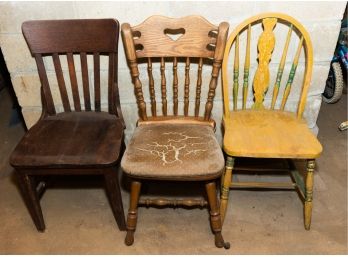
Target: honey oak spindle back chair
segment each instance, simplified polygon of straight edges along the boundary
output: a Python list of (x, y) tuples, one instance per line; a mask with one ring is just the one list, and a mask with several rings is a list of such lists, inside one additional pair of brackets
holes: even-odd
[[(137, 218), (137, 204), (175, 205), (180, 204), (189, 206), (196, 205), (206, 205), (207, 201), (195, 200), (139, 199), (141, 180), (151, 179), (158, 180), (191, 181), (205, 181), (210, 209), (212, 229), (215, 235), (215, 243), (217, 247), (229, 247), (222, 239), (220, 217), (216, 192), (215, 179), (221, 176), (224, 161), (221, 149), (214, 135), (214, 129), (215, 123), (211, 116), (213, 101), (228, 31), (228, 23), (221, 23), (218, 27), (199, 16), (189, 16), (182, 18), (169, 18), (161, 16), (152, 16), (139, 25), (132, 27), (128, 24), (123, 24), (121, 30), (127, 58), (132, 76), (139, 113), (138, 125), (128, 146), (121, 163), (123, 170), (132, 178), (130, 206), (128, 212), (126, 245), (133, 244)], [(199, 116), (200, 100), (203, 96), (202, 70), (206, 59), (212, 60), (212, 71), (204, 111), (204, 116)], [(147, 64), (148, 82), (150, 96), (151, 114), (147, 112), (143, 91), (144, 84), (140, 81), (138, 63), (144, 60)], [(196, 86), (193, 115), (189, 113), (189, 94), (191, 86)], [(189, 74), (191, 61), (198, 58), (197, 80), (192, 79)], [(153, 64), (157, 59), (160, 64), (160, 81), (155, 82), (153, 74)], [(185, 66), (185, 71), (184, 81), (178, 81), (178, 64), (181, 60)], [(173, 115), (169, 115), (170, 111), (168, 107), (172, 100), (167, 97), (168, 90), (173, 90)], [(168, 84), (165, 71), (169, 66), (173, 75), (173, 84)], [(160, 84), (161, 103), (156, 99), (155, 88), (156, 83)], [(183, 109), (179, 110), (179, 90), (184, 91)], [(162, 116), (157, 113), (161, 110)]]
[[(125, 230), (125, 222), (121, 195), (118, 178), (117, 166), (124, 147), (123, 138), (124, 123), (120, 107), (117, 80), (117, 61), (118, 55), (117, 51), (119, 32), (119, 22), (112, 19), (97, 19), (95, 20), (60, 20), (28, 21), (23, 23), (22, 30), (30, 50), (36, 61), (41, 84), (42, 114), (38, 122), (26, 133), (13, 152), (10, 158), (10, 163), (15, 167), (20, 189), (36, 227), (40, 231), (45, 231), (45, 225), (39, 201), (40, 192), (36, 189), (43, 189), (41, 182), (38, 187), (36, 179), (50, 175), (87, 175), (92, 174), (104, 176), (106, 189), (114, 215), (120, 230)], [(63, 107), (63, 112), (59, 113), (53, 101), (52, 89), (48, 79), (50, 74), (46, 72), (44, 57), (53, 59), (54, 68)], [(100, 71), (101, 65), (100, 58), (101, 54), (108, 56), (108, 85), (102, 85)], [(108, 87), (108, 112), (101, 111), (101, 87)], [(83, 93), (78, 87), (76, 67), (74, 60), (75, 55), (81, 60), (82, 85)], [(93, 58), (94, 88), (89, 82), (90, 68), (87, 61), (90, 54)], [(67, 60), (70, 82), (66, 83), (61, 61)], [(94, 99), (91, 99), (90, 85), (94, 92)], [(72, 92), (72, 103), (69, 99), (68, 91)], [(81, 105), (80, 95), (84, 97)]]
[[(222, 73), (223, 79), (224, 113), (223, 119), (225, 132), (224, 136), (223, 147), (227, 155), (226, 168), (222, 177), (221, 204), (220, 210), (224, 220), (227, 207), (229, 190), (230, 187), (247, 188), (255, 187), (264, 188), (297, 188), (305, 200), (304, 212), (306, 229), (310, 229), (312, 202), (314, 159), (320, 155), (322, 148), (317, 139), (310, 131), (302, 117), (304, 110), (312, 73), (313, 57), (313, 50), (309, 35), (303, 26), (295, 19), (287, 15), (276, 13), (265, 13), (250, 18), (240, 24), (231, 34), (226, 45)], [(231, 182), (234, 165), (236, 157), (263, 158), (307, 159), (307, 174), (305, 182), (291, 164), (291, 173), (294, 183), (269, 183)], [(271, 60), (273, 51), (277, 43), (273, 30), (280, 23), (288, 26), (288, 30), (284, 44), (276, 79), (274, 83), (272, 100), (269, 110), (264, 106), (264, 97), (270, 85), (270, 69), (269, 64)], [(298, 64), (302, 48), (304, 48), (305, 56), (305, 70), (303, 78), (303, 82), (296, 113), (285, 111), (286, 106)], [(253, 80), (249, 81), (251, 37), (252, 27), (261, 23), (264, 29), (258, 39), (258, 65)], [(299, 36), (299, 40), (286, 83), (281, 82), (290, 42), (293, 35)], [(241, 46), (239, 41), (241, 33), (246, 33), (246, 51), (244, 67), (243, 85), (239, 89), (239, 53)], [(233, 73), (233, 83), (229, 83), (228, 76), (229, 58), (230, 54), (234, 54)], [(254, 96), (254, 102), (251, 109), (247, 109), (248, 91), (248, 86), (253, 86)], [(242, 105), (238, 106), (238, 91), (242, 89)], [(231, 90), (233, 97), (233, 107), (230, 111), (229, 97)], [(281, 101), (277, 110), (277, 100)], [(278, 93), (282, 91), (282, 96)]]

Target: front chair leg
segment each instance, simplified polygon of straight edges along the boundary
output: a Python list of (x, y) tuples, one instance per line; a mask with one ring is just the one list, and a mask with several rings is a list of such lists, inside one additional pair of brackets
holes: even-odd
[(41, 208), (38, 194), (36, 191), (36, 187), (32, 177), (20, 171), (16, 171), (17, 179), (19, 186), (21, 192), (26, 205), (38, 231), (43, 232), (45, 229), (45, 225)]
[(305, 196), (304, 216), (305, 220), (305, 229), (308, 230), (310, 229), (312, 212), (313, 189), (313, 173), (315, 166), (315, 160), (308, 160), (307, 163), (307, 173), (305, 187), (306, 185)]
[(127, 234), (125, 239), (125, 243), (128, 247), (134, 243), (134, 233), (136, 228), (137, 220), (137, 209), (139, 198), (141, 186), (141, 183), (138, 181), (134, 181), (134, 179), (131, 183), (130, 205), (129, 207), (127, 219)]
[(124, 231), (126, 230), (126, 226), (123, 206), (121, 193), (120, 188), (117, 171), (114, 169), (109, 169), (104, 175), (106, 190), (112, 210), (118, 226), (119, 230)]
[(220, 198), (221, 200), (220, 207), (221, 219), (223, 225), (227, 209), (229, 194), (230, 185), (232, 181), (232, 170), (234, 166), (234, 162), (235, 160), (233, 157), (229, 156), (228, 156), (226, 161), (226, 165), (224, 173), (223, 178), (221, 189), (221, 194)]
[(215, 243), (216, 247), (220, 248), (225, 247), (223, 248), (228, 249), (230, 248), (230, 244), (228, 242), (224, 242), (224, 240), (221, 233), (222, 227), (220, 214), (217, 195), (216, 187), (216, 183), (213, 181), (214, 182), (210, 182), (206, 183), (206, 190), (208, 198), (208, 200), (210, 208), (210, 215), (211, 225), (213, 232), (215, 236)]

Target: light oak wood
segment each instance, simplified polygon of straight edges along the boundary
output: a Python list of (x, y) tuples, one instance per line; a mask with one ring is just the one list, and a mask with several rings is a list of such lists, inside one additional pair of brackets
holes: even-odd
[(225, 131), (223, 147), (225, 152), (229, 155), (237, 157), (276, 158), (295, 158), (300, 159), (317, 158), (322, 151), (322, 147), (316, 138), (308, 128), (305, 120), (297, 118), (295, 114), (289, 112), (265, 110), (243, 110), (230, 112), (230, 117), (224, 121)]
[[(130, 67), (139, 112), (138, 129), (144, 131), (148, 129), (157, 136), (163, 134), (159, 128), (161, 123), (187, 126), (192, 124), (205, 126), (210, 125), (209, 132), (215, 129), (215, 122), (211, 117), (213, 102), (228, 32), (228, 24), (223, 22), (218, 26), (213, 25), (200, 16), (189, 16), (181, 18), (171, 18), (160, 16), (152, 16), (139, 25), (132, 27), (128, 24), (122, 24), (122, 36), (127, 59)], [(221, 175), (221, 165), (213, 176), (207, 171), (201, 172), (201, 167), (199, 171), (204, 174), (193, 175), (189, 173), (178, 176), (169, 176), (160, 170), (147, 172), (152, 168), (146, 169), (146, 176), (138, 175), (131, 171), (132, 167), (150, 167), (153, 163), (150, 158), (144, 158), (143, 165), (139, 165), (133, 160), (127, 162), (128, 158), (122, 158), (125, 163), (124, 170), (132, 179), (142, 179), (182, 181), (203, 181), (207, 183), (206, 187), (209, 205), (211, 209), (211, 222), (215, 238), (216, 247), (229, 247), (224, 242), (221, 232), (221, 224), (215, 185), (211, 180)], [(154, 115), (156, 107), (153, 100), (151, 104), (152, 116), (147, 114), (139, 73), (138, 64), (142, 58), (149, 58), (160, 61), (160, 77), (162, 105), (162, 115)], [(131, 204), (128, 220), (129, 224), (125, 243), (130, 246), (134, 241), (134, 235), (136, 215), (136, 204), (138, 200), (139, 189), (132, 183)], [(212, 64), (212, 69), (207, 98), (205, 106), (204, 115), (199, 115), (199, 110), (201, 98), (202, 74), (203, 66)], [(206, 201), (196, 200), (141, 199), (140, 204), (165, 206), (182, 204), (188, 206), (199, 204), (201, 206), (205, 205)], [(191, 84), (190, 69), (191, 65), (198, 57), (198, 66), (194, 114), (189, 113), (189, 97)], [(169, 86), (173, 88), (173, 99), (168, 99), (165, 66), (165, 62), (172, 62), (173, 84)], [(178, 81), (178, 62), (185, 63), (184, 81)], [(167, 149), (180, 150), (173, 145), (170, 137), (173, 133), (166, 132), (165, 141), (168, 137), (168, 145), (163, 146)], [(178, 110), (178, 98), (179, 84), (183, 93), (183, 110)], [(210, 149), (218, 151), (219, 158), (216, 162), (222, 164), (223, 158), (220, 147), (217, 143), (214, 147), (210, 145)], [(139, 141), (130, 146), (124, 155), (139, 150)], [(166, 155), (162, 155), (162, 162), (164, 157), (165, 162), (158, 164), (163, 166), (164, 172), (167, 166), (174, 162), (166, 162)], [(180, 161), (183, 171), (187, 166), (183, 161), (178, 159), (179, 152), (176, 152), (175, 161)], [(167, 113), (167, 106), (173, 103), (173, 114)], [(176, 145), (181, 143), (187, 136), (183, 135), (184, 139), (174, 140)], [(152, 99), (151, 87), (153, 87), (152, 79), (150, 79), (150, 99)], [(150, 151), (150, 155), (156, 152), (161, 153), (157, 151)], [(168, 171), (172, 170), (173, 166), (167, 168)], [(210, 171), (215, 170), (209, 166)], [(187, 147), (182, 145), (180, 149)]]

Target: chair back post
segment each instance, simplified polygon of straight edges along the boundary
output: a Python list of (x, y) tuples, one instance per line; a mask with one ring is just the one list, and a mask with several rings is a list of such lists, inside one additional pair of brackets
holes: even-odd
[(280, 106), (280, 110), (284, 110), (291, 90), (292, 83), (294, 79), (302, 48), (304, 46), (305, 58), (305, 69), (301, 92), (298, 103), (297, 110), (297, 117), (302, 118), (303, 112), (306, 104), (306, 100), (312, 74), (313, 58), (313, 53), (312, 44), (308, 33), (301, 23), (290, 16), (279, 13), (264, 13), (252, 17), (246, 20), (236, 27), (236, 28), (231, 34), (227, 42), (224, 54), (222, 69), (223, 94), (224, 104), (224, 117), (229, 117), (230, 113), (229, 98), (228, 67), (229, 54), (233, 45), (235, 45), (234, 70), (233, 97), (233, 110), (237, 110), (238, 98), (239, 51), (239, 36), (242, 32), (247, 31), (246, 55), (244, 69), (243, 96), (243, 102), (242, 109), (246, 108), (248, 81), (250, 62), (250, 36), (251, 32), (250, 27), (261, 22), (263, 25), (263, 31), (258, 40), (258, 66), (253, 81), (253, 85), (255, 101), (252, 107), (254, 109), (265, 109), (263, 104), (264, 96), (268, 89), (270, 81), (269, 69), (269, 65), (275, 45), (275, 36), (273, 30), (278, 22), (289, 25), (289, 30), (287, 35), (274, 86), (271, 106), (271, 110), (275, 109), (275, 105), (277, 99), (282, 77), (292, 31), (295, 31), (299, 37), (299, 42), (289, 75), (289, 77), (286, 83)]

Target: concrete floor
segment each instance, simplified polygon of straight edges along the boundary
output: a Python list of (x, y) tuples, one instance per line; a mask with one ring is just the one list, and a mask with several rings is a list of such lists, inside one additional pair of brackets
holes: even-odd
[[(336, 128), (340, 122), (347, 119), (347, 95), (343, 96), (339, 103), (331, 105), (323, 104), (318, 121), (319, 131), (319, 138), (324, 147), (324, 152), (317, 162), (317, 169), (315, 173), (314, 206), (311, 231), (305, 231), (303, 225), (302, 203), (295, 191), (230, 191), (230, 202), (223, 230), (225, 240), (231, 242), (231, 248), (227, 250), (215, 248), (208, 220), (208, 213), (206, 209), (140, 208), (134, 246), (128, 247), (123, 244), (125, 233), (118, 230), (105, 194), (98, 180), (89, 188), (90, 182), (76, 181), (64, 187), (58, 186), (47, 190), (43, 196), (41, 202), (47, 229), (44, 233), (37, 232), (16, 186), (11, 168), (8, 163), (8, 156), (24, 133), (22, 125), (8, 126), (12, 104), (6, 90), (1, 90), (0, 95), (0, 247), (0, 254), (347, 254), (347, 132), (341, 132)], [(129, 193), (126, 186), (123, 190), (124, 208), (128, 209)], [(173, 192), (179, 188), (169, 187)], [(196, 193), (196, 187), (189, 188)]]

